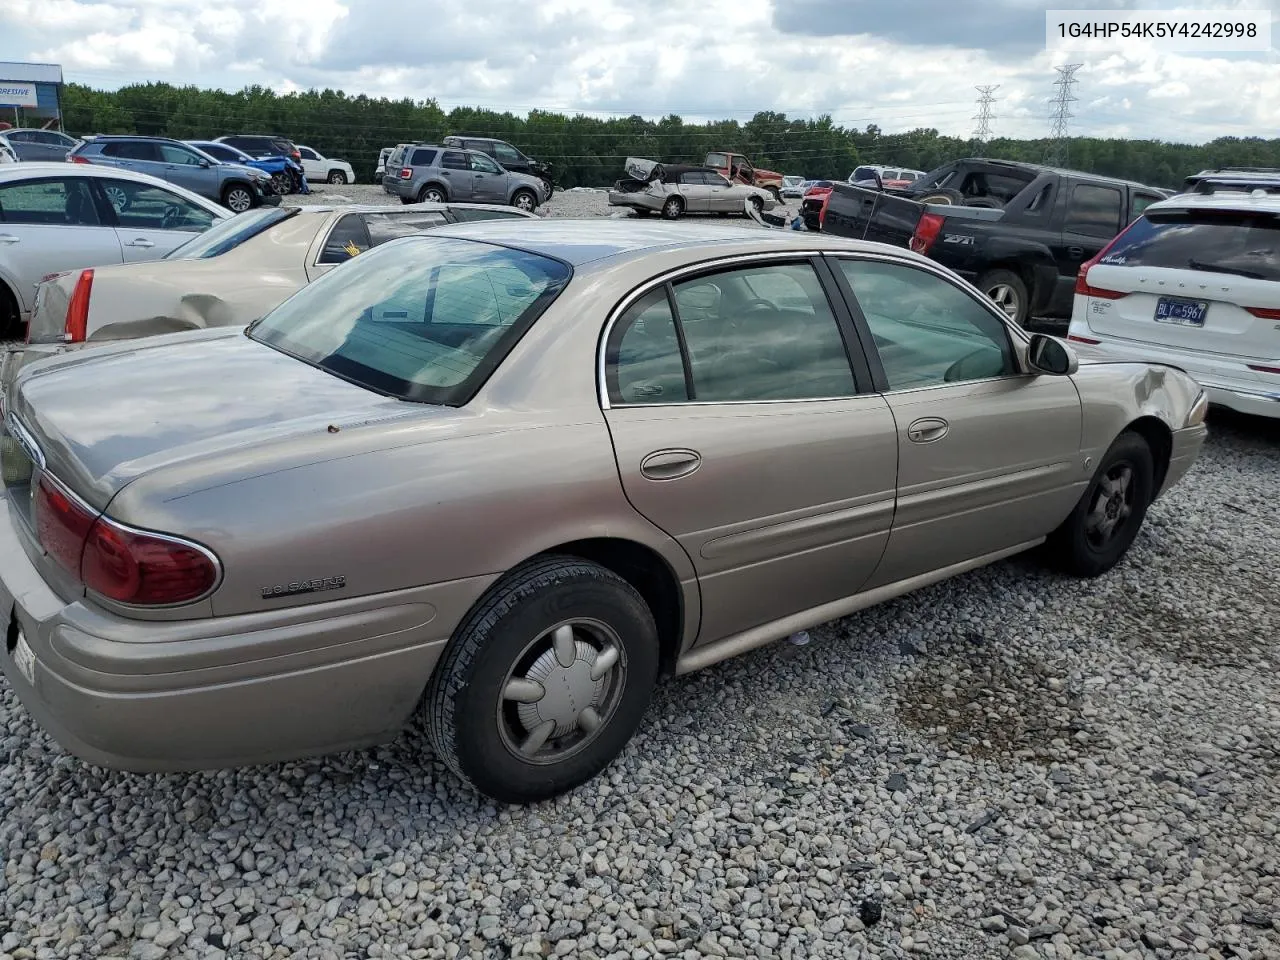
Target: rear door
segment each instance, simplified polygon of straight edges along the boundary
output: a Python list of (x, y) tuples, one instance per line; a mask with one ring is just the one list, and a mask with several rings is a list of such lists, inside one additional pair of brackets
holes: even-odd
[(1058, 270), (1058, 281), (1047, 311), (1054, 316), (1069, 316), (1076, 277), (1082, 264), (1096, 256), (1119, 232), (1123, 225), (1122, 218), (1126, 205), (1124, 191), (1115, 185), (1077, 181), (1066, 190), (1061, 218), (1061, 233), (1051, 233), (1053, 251)]
[(40, 178), (0, 184), (0, 269), (12, 283), (22, 312), (32, 309), (35, 284), (49, 273), (122, 262), (122, 252), (113, 227), (103, 222), (94, 194), (83, 177), (66, 176)]
[(861, 392), (850, 361), (866, 371), (846, 318), (824, 290), (821, 268), (804, 259), (766, 258), (681, 273), (672, 283), (636, 293), (609, 328), (605, 346), (606, 415), (625, 492), (635, 508), (679, 542), (691, 558), (698, 575), (702, 612), (699, 644), (718, 639), (857, 593), (875, 570), (887, 540), (892, 517), (897, 453), (892, 417), (882, 396)]
[(1153, 210), (1135, 222), (1088, 272), (1089, 297), (1086, 317), (1089, 328), (1104, 335), (1207, 353), (1266, 360), (1280, 359), (1280, 214), (1256, 210), (1216, 210)]
[(679, 191), (684, 199), (686, 212), (704, 213), (711, 211), (711, 193), (712, 189), (703, 173), (699, 171), (691, 171), (680, 174)]
[(449, 194), (448, 199), (457, 202), (471, 202), (474, 198), (474, 177), (467, 152), (452, 150), (443, 150), (443, 155), (440, 161), (441, 175), (447, 185)]
[(116, 219), (115, 230), (125, 262), (147, 261), (161, 258), (170, 251), (213, 225), (216, 217), (208, 210), (171, 191), (161, 187), (130, 180), (107, 178), (92, 178), (92, 185), (100, 191), (114, 212)]
[(973, 296), (936, 270), (883, 258), (831, 256), (865, 340), (872, 345), (873, 375), (892, 411), (897, 436), (898, 492), (893, 530), (882, 561), (868, 587), (883, 585), (1007, 550), (1045, 536), (1061, 522), (1078, 499), (1088, 476), (1078, 459), (1081, 430), (1081, 403), (1071, 378), (1022, 374), (1010, 328), (986, 299)]

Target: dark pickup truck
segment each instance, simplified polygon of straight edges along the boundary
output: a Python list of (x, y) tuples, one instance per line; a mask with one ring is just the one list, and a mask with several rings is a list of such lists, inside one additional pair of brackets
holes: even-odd
[(1147, 206), (1164, 198), (1168, 191), (1107, 177), (1024, 163), (973, 159), (956, 161), (930, 173), (907, 192), (869, 189), (837, 182), (821, 214), (821, 230), (834, 234), (909, 247), (958, 272), (989, 296), (1019, 325), (1036, 316), (1070, 317), (1076, 272)]

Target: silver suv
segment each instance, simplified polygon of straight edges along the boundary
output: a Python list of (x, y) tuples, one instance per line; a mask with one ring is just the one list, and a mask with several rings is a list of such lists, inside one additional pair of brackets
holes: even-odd
[(546, 182), (534, 176), (508, 171), (487, 155), (478, 151), (417, 144), (404, 150), (397, 167), (389, 163), (384, 179), (384, 187), (406, 204), (418, 202), (476, 202), (509, 204), (530, 213), (548, 199), (551, 191)]

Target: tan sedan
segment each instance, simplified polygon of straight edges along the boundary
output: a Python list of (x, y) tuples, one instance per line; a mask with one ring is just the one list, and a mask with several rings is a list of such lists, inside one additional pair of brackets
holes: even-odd
[(923, 257), (895, 248), (788, 231), (611, 221), (524, 221), (447, 227), (383, 245), (308, 286), (246, 330), (212, 330), (110, 346), (29, 367), (16, 382), (2, 455), (7, 504), (0, 514), (0, 615), (10, 619), (2, 668), (25, 706), (66, 748), (95, 763), (138, 770), (218, 767), (338, 750), (390, 739), (418, 711), (441, 758), (466, 781), (502, 800), (533, 801), (577, 786), (604, 768), (637, 729), (660, 672), (684, 673), (1032, 547), (1079, 576), (1105, 574), (1130, 548), (1151, 501), (1184, 475), (1204, 441), (1204, 393), (1177, 369), (1141, 363), (1079, 364), (1067, 344), (1017, 329), (980, 292)]

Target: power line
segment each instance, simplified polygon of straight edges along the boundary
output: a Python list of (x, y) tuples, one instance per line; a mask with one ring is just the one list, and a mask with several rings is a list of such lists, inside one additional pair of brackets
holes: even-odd
[(1050, 139), (1046, 151), (1045, 162), (1050, 165), (1063, 166), (1068, 162), (1068, 121), (1074, 117), (1069, 105), (1079, 99), (1073, 93), (1076, 81), (1074, 73), (1084, 65), (1077, 63), (1055, 67), (1059, 78), (1054, 82), (1059, 91), (1051, 103), (1051, 124)]
[(981, 94), (977, 100), (979, 111), (973, 118), (979, 122), (974, 137), (978, 143), (984, 144), (990, 139), (991, 131), (991, 124), (994, 117), (992, 106), (996, 101), (994, 93), (1001, 85), (979, 85), (974, 88)]

